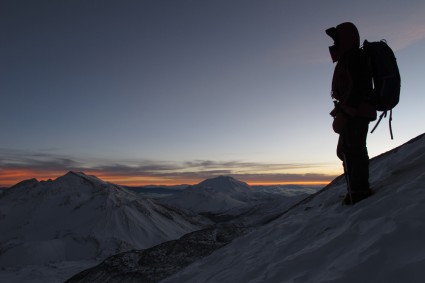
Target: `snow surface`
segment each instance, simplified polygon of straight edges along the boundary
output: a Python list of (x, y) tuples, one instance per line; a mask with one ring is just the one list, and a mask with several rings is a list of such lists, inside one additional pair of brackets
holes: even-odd
[(190, 282), (312, 282), (425, 282), (425, 136), (421, 136), (402, 146), (371, 160), (370, 169), (370, 182), (375, 195), (352, 206), (345, 206), (340, 203), (347, 189), (343, 177), (339, 177), (323, 190), (273, 221), (236, 240), (161, 282), (165, 283)]
[[(76, 272), (86, 268), (113, 254), (127, 250), (148, 248), (163, 242), (178, 238), (185, 234), (205, 227), (210, 222), (196, 215), (174, 208), (167, 207), (152, 200), (145, 199), (116, 185), (105, 182), (93, 176), (88, 176), (82, 173), (69, 172), (53, 181), (39, 182), (35, 179), (27, 180), (17, 184), (0, 196), (0, 282), (60, 282), (64, 280), (53, 281), (47, 278), (55, 277), (55, 272), (61, 279), (66, 279)], [(3, 280), (14, 274), (19, 276)]]

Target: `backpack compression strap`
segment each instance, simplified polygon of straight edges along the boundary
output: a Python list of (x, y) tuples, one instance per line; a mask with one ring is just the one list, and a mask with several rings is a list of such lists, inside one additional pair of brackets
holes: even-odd
[[(379, 124), (381, 122), (382, 118), (387, 116), (387, 111), (385, 111), (380, 115), (379, 119), (375, 125), (370, 133), (373, 133)], [(390, 110), (389, 121), (389, 127), (391, 139), (393, 140), (392, 123), (392, 110)]]

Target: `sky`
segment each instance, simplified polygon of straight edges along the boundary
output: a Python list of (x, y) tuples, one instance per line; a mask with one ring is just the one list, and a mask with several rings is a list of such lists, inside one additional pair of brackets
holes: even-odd
[(332, 130), (330, 86), (334, 66), (327, 48), (334, 42), (323, 32), (328, 28), (347, 21), (353, 22), (359, 29), (361, 40), (373, 41), (386, 39), (395, 52), (402, 77), (401, 100), (393, 112), (394, 141), (390, 139), (387, 119), (382, 122), (374, 134), (368, 136), (369, 157), (376, 156), (425, 132), (425, 112), (423, 108), (425, 49), (425, 1), (346, 1), (204, 0), (141, 0), (41, 1), (1, 0), (0, 9), (0, 186), (8, 186), (28, 178), (46, 179), (60, 176), (71, 170), (93, 174), (105, 180), (124, 185), (169, 184), (192, 184), (217, 175), (231, 175), (250, 184), (310, 184), (327, 183), (344, 170), (335, 154), (338, 136)]

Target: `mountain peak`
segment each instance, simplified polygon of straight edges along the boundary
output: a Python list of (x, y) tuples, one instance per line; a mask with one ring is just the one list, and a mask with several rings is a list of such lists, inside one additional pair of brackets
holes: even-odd
[(59, 177), (55, 180), (65, 180), (69, 181), (74, 180), (80, 180), (82, 179), (92, 183), (94, 182), (105, 183), (105, 182), (98, 178), (94, 176), (87, 175), (84, 173), (83, 172), (69, 171), (64, 175), (60, 177)]
[(225, 181), (229, 182), (236, 181), (240, 181), (235, 178), (231, 176), (225, 175), (220, 175), (216, 177), (209, 178), (201, 182), (201, 183), (211, 181)]
[(251, 192), (252, 188), (246, 183), (236, 179), (230, 176), (220, 175), (220, 176), (212, 178), (207, 179), (201, 182), (197, 185), (195, 187), (209, 188), (217, 191), (224, 192)]
[(33, 178), (25, 180), (19, 182), (11, 187), (11, 189), (22, 188), (31, 188), (39, 184), (39, 181), (37, 179)]
[(65, 177), (87, 177), (87, 175), (86, 174), (82, 172), (78, 172), (74, 171), (70, 170), (72, 171), (68, 171), (65, 175), (62, 176)]

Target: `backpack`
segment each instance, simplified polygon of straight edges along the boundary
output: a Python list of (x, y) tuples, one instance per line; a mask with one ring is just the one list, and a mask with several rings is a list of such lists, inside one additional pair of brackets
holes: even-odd
[(373, 42), (368, 42), (366, 39), (363, 44), (363, 49), (367, 58), (373, 81), (373, 92), (371, 96), (371, 102), (378, 111), (384, 111), (380, 116), (378, 121), (370, 133), (373, 133), (384, 116), (386, 118), (388, 110), (390, 113), (389, 120), (389, 124), (391, 139), (393, 139), (392, 126), (391, 128), (392, 114), (392, 109), (398, 104), (400, 97), (400, 93), (401, 79), (396, 59), (394, 53), (384, 40)]

